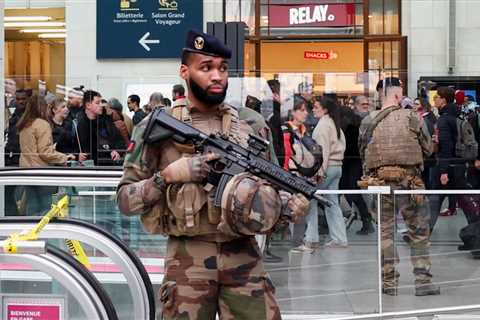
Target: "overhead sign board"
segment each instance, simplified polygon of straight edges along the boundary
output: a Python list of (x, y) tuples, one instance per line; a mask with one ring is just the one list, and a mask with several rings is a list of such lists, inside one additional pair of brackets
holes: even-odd
[(185, 42), (185, 37), (189, 29), (203, 30), (203, 0), (111, 0), (107, 1), (97, 1), (97, 59), (158, 58), (179, 58)]
[(322, 4), (318, 5), (312, 4), (271, 5), (270, 5), (268, 10), (269, 20), (269, 27), (333, 27), (352, 26), (355, 22), (355, 4), (350, 3), (344, 4)]

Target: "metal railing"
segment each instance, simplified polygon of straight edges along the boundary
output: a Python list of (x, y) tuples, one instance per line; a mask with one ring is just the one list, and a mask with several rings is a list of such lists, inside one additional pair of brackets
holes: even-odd
[[(29, 170), (20, 170), (21, 172), (13, 170), (0, 171), (0, 185), (4, 184), (12, 185), (29, 184), (39, 185), (92, 186), (108, 186), (113, 187), (117, 185), (121, 175), (121, 170), (95, 170), (89, 169), (85, 170), (67, 169), (36, 169), (32, 171), (33, 175), (29, 175)], [(382, 293), (381, 237), (381, 233), (377, 232), (377, 269), (378, 311), (366, 314), (359, 315), (333, 314), (328, 319), (344, 320), (367, 319), (380, 319), (401, 318), (417, 316), (430, 316), (440, 314), (447, 314), (464, 313), (480, 311), (480, 304), (470, 304), (462, 306), (457, 306), (433, 308), (428, 308), (417, 310), (396, 311), (388, 312), (385, 311)], [(410, 194), (414, 193), (419, 194), (480, 194), (480, 190), (396, 190), (392, 192), (389, 187), (377, 187), (366, 190), (320, 190), (319, 193), (324, 194), (346, 195), (347, 194), (358, 194), (363, 195), (368, 194), (376, 196), (377, 204), (382, 202), (382, 195), (393, 194), (393, 195)], [(297, 315), (289, 314), (284, 316), (289, 319), (325, 319), (326, 315), (317, 314), (305, 315)], [(381, 205), (377, 205), (377, 221), (381, 221)], [(95, 196), (95, 192), (90, 193), (86, 191), (85, 195)], [(104, 191), (106, 195), (113, 195), (112, 191)]]

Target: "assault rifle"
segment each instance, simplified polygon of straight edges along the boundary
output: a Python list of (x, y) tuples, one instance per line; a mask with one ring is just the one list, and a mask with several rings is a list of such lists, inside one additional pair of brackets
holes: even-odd
[(266, 151), (269, 142), (253, 135), (249, 135), (249, 148), (247, 149), (232, 142), (227, 137), (220, 134), (208, 135), (193, 127), (177, 119), (160, 109), (156, 109), (152, 115), (143, 137), (147, 145), (171, 139), (180, 144), (193, 144), (196, 151), (203, 153), (211, 152), (220, 156), (218, 160), (213, 160), (211, 173), (208, 178), (208, 182), (217, 186), (214, 203), (215, 206), (220, 207), (223, 192), (227, 184), (232, 177), (243, 172), (248, 172), (267, 181), (277, 188), (293, 194), (300, 193), (309, 199), (317, 199), (323, 206), (331, 207), (331, 202), (317, 193), (317, 187), (310, 181), (302, 177), (297, 176), (262, 158), (261, 153)]

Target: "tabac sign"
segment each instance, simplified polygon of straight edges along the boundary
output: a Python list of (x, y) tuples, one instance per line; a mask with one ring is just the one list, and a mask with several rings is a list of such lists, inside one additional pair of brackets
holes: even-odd
[(203, 30), (203, 0), (97, 0), (97, 59), (154, 58), (179, 58), (185, 41), (186, 33), (191, 29)]
[(352, 26), (355, 22), (355, 4), (323, 4), (319, 5), (311, 4), (307, 4), (303, 5), (299, 4), (293, 5), (270, 5), (268, 10), (269, 14), (269, 27), (329, 27)]

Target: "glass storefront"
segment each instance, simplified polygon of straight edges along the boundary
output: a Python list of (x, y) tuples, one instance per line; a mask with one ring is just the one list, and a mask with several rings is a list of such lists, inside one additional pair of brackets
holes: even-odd
[[(244, 21), (249, 31), (245, 48), (245, 74), (252, 75), (253, 70), (267, 77), (280, 78), (279, 71), (297, 73), (307, 70), (311, 73), (343, 73), (348, 72), (359, 73), (366, 72), (374, 75), (374, 79), (367, 77), (358, 77), (356, 83), (340, 93), (354, 94), (358, 92), (373, 93), (374, 89), (369, 86), (384, 75), (398, 75), (406, 83), (406, 39), (400, 35), (400, 1), (372, 0), (311, 1), (297, 0), (293, 1), (277, 0), (246, 1), (228, 0), (225, 4), (225, 21)], [(323, 86), (316, 83), (311, 83), (317, 93), (325, 92)], [(359, 91), (358, 82), (363, 80), (363, 88)], [(285, 61), (290, 63), (285, 67)]]

